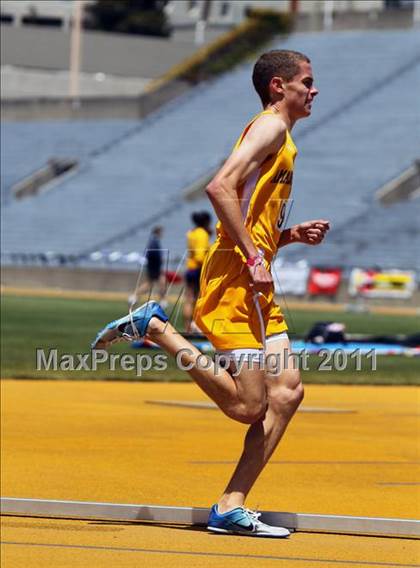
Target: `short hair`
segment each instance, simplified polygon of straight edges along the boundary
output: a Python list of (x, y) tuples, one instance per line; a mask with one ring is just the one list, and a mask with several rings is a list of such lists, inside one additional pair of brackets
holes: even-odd
[(210, 224), (211, 220), (211, 214), (206, 211), (199, 211), (192, 213), (191, 218), (192, 222), (198, 227), (205, 228)]
[(299, 71), (299, 63), (303, 61), (310, 63), (310, 59), (304, 54), (296, 51), (288, 50), (273, 50), (266, 53), (262, 54), (254, 66), (252, 78), (253, 84), (261, 100), (264, 107), (270, 102), (269, 84), (272, 78), (277, 75), (281, 77), (286, 81), (290, 81)]

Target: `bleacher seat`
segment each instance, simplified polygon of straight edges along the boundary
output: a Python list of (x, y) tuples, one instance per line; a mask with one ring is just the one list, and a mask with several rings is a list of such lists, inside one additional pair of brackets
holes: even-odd
[(27, 176), (46, 165), (49, 159), (53, 157), (87, 159), (91, 153), (102, 147), (108, 142), (114, 140), (137, 125), (137, 121), (131, 120), (124, 120), (92, 121), (88, 123), (84, 121), (78, 120), (74, 121), (6, 122), (1, 122), (1, 202), (3, 206), (11, 199), (10, 190), (13, 185)]
[[(281, 252), (287, 259), (302, 258), (329, 264), (357, 264), (363, 252), (366, 263), (385, 261), (395, 265), (420, 268), (418, 235), (401, 233), (393, 246), (383, 238), (389, 224), (396, 230), (416, 215), (419, 200), (385, 209), (374, 203), (375, 190), (418, 158), (420, 123), (417, 98), (420, 91), (420, 35), (415, 31), (369, 31), (299, 34), (271, 47), (302, 50), (311, 57), (320, 94), (314, 104), (312, 117), (298, 124), (293, 134), (299, 149), (289, 223), (320, 217), (330, 218), (334, 230), (323, 247), (289, 247)], [(164, 244), (170, 244), (172, 259), (181, 258), (185, 248), (185, 232), (190, 226), (191, 210), (212, 208), (206, 200), (188, 204), (182, 197), (183, 189), (206, 172), (216, 167), (227, 155), (244, 125), (260, 108), (251, 83), (252, 64), (245, 64), (215, 81), (205, 83), (161, 110), (137, 127), (124, 124), (112, 131), (97, 124), (97, 136), (94, 140), (92, 123), (86, 123), (83, 130), (92, 140), (79, 171), (44, 194), (18, 202), (7, 201), (3, 213), (3, 249), (10, 252), (38, 252), (53, 250), (64, 254), (87, 255), (95, 250), (112, 249), (126, 253), (143, 249), (152, 224), (164, 224)], [(10, 184), (14, 162), (22, 172), (32, 149), (38, 143), (36, 125), (5, 124), (9, 147), (3, 159), (6, 169), (5, 185)], [(61, 123), (61, 128), (72, 142), (76, 125)], [(363, 245), (355, 239), (354, 226), (366, 237)], [(23, 147), (19, 131), (28, 133)], [(370, 225), (375, 236), (369, 239)], [(406, 256), (402, 265), (401, 248)], [(96, 153), (94, 145), (103, 146)], [(53, 146), (50, 153), (58, 155)]]

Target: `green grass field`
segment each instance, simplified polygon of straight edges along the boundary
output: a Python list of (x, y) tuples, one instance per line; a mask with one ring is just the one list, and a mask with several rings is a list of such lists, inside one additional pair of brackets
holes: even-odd
[[(66, 354), (73, 355), (76, 366), (78, 362), (77, 354), (90, 354), (90, 344), (99, 329), (109, 321), (126, 313), (127, 305), (121, 301), (86, 300), (76, 299), (19, 297), (6, 295), (2, 297), (2, 319), (1, 323), (2, 343), (1, 365), (3, 378), (52, 379), (83, 379), (183, 381), (190, 380), (188, 374), (177, 368), (174, 360), (169, 358), (166, 370), (150, 369), (138, 377), (135, 370), (123, 370), (118, 362), (112, 371), (107, 364), (98, 365), (96, 370), (67, 370), (66, 364), (59, 370), (36, 370), (36, 349), (43, 349), (46, 354), (49, 349), (57, 349), (59, 356)], [(355, 370), (355, 360), (351, 360), (344, 370), (319, 371), (321, 360), (316, 356), (310, 356), (308, 362), (309, 370), (303, 370), (303, 378), (305, 383), (366, 384), (418, 384), (420, 380), (420, 358), (396, 357), (377, 357), (377, 370), (373, 371), (371, 360), (361, 357), (361, 370)], [(330, 320), (345, 322), (348, 333), (387, 334), (413, 334), (420, 330), (420, 318), (413, 316), (403, 316), (294, 310), (286, 315), (291, 334), (305, 334), (315, 321)], [(110, 351), (116, 357), (124, 354), (139, 355), (159, 355), (158, 351), (144, 350), (134, 350), (127, 344), (121, 344), (113, 347)]]

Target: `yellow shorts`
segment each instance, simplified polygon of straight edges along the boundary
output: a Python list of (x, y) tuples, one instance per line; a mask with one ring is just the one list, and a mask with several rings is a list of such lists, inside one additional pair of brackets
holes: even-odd
[[(262, 348), (261, 326), (250, 285), (250, 276), (238, 250), (224, 247), (221, 241), (217, 240), (210, 249), (202, 268), (200, 283), (200, 294), (195, 307), (194, 320), (213, 345), (218, 350), (227, 350), (243, 348)], [(287, 330), (287, 325), (279, 307), (274, 302), (274, 287), (266, 294), (258, 298), (266, 328), (265, 332), (267, 337), (273, 335), (282, 333)]]

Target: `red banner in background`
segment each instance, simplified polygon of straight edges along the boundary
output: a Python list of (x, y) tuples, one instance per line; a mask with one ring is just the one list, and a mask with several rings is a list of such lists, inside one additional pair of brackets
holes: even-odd
[(308, 288), (308, 293), (311, 295), (319, 295), (336, 296), (342, 277), (342, 270), (338, 268), (312, 268), (309, 275)]
[(183, 280), (182, 275), (174, 271), (167, 270), (164, 273), (166, 280), (167, 283), (172, 284), (177, 284), (182, 282)]

